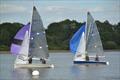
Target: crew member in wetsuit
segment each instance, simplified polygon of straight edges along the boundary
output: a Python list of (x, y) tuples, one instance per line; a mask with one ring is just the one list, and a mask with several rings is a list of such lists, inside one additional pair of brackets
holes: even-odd
[(42, 58), (39, 60), (43, 63), (41, 64), (46, 64), (46, 60)]
[(30, 55), (28, 61), (30, 65), (32, 62), (32, 57)]
[(89, 57), (87, 53), (85, 56), (85, 60), (88, 61), (89, 61)]
[(96, 53), (95, 61), (99, 61), (99, 57)]

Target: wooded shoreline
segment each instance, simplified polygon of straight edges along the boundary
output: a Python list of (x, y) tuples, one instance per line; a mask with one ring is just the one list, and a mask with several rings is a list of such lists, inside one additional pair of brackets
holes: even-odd
[[(58, 53), (72, 53), (68, 50), (49, 50), (49, 53), (53, 53), (51, 54)], [(120, 52), (120, 50), (104, 50), (104, 52)], [(10, 51), (0, 51), (0, 54), (10, 54)]]
[[(71, 20), (67, 19), (59, 22), (56, 22), (49, 24), (46, 30), (46, 34), (48, 46), (49, 50), (69, 50), (69, 44), (70, 40), (75, 32), (79, 29), (84, 22), (83, 23), (75, 21), (76, 20)], [(97, 21), (96, 22), (100, 35), (103, 45), (104, 50), (120, 50), (120, 21), (119, 23), (114, 25), (109, 23), (107, 20), (103, 22)], [(22, 28), (23, 24), (19, 23), (7, 23), (9, 22), (0, 24), (0, 51), (8, 51), (10, 50), (10, 46), (14, 39), (13, 39), (15, 35), (19, 30), (20, 29)]]

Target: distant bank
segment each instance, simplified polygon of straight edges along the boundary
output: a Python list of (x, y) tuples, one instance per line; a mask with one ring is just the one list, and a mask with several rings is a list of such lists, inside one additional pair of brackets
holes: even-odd
[[(71, 20), (67, 19), (59, 22), (56, 22), (49, 24), (46, 30), (46, 34), (48, 45), (49, 50), (69, 50), (69, 42), (74, 33), (80, 28), (83, 23), (75, 21), (76, 20)], [(100, 36), (102, 41), (104, 50), (120, 50), (120, 22), (117, 24), (110, 24), (107, 20), (103, 22), (97, 21), (96, 22), (96, 23), (98, 27), (99, 33), (100, 31)], [(13, 39), (16, 33), (23, 26), (23, 24), (19, 23), (4, 23), (0, 24), (0, 51), (8, 51), (10, 50), (10, 46), (13, 41)]]
[[(50, 54), (54, 53), (58, 54), (56, 53), (72, 53), (68, 50), (49, 50), (49, 52)], [(120, 52), (120, 50), (104, 50), (104, 52)], [(0, 54), (10, 54), (10, 51), (0, 51)]]

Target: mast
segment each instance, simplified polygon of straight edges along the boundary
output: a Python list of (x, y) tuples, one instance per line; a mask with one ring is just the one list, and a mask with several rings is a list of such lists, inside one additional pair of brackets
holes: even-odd
[(31, 28), (30, 43), (30, 53), (32, 56), (32, 57), (47, 58), (49, 57), (48, 51), (48, 47), (46, 39), (45, 28), (44, 29), (43, 24), (40, 16), (36, 8), (35, 9), (35, 5), (33, 8), (32, 21)]
[(87, 47), (88, 38), (90, 30), (89, 24), (90, 26), (89, 16), (88, 16), (90, 13), (88, 11), (87, 16), (87, 18), (85, 30), (85, 46), (86, 44), (85, 48), (86, 54), (87, 52), (86, 47), (87, 49), (86, 45)]

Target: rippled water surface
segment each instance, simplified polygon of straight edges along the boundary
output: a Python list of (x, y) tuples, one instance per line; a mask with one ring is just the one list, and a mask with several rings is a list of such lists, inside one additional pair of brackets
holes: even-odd
[[(116, 51), (108, 51), (110, 52), (105, 52), (106, 57), (106, 61), (109, 61), (110, 64), (108, 65), (75, 65), (72, 63), (73, 55), (68, 52), (51, 52), (50, 54), (50, 58), (49, 63), (51, 63), (55, 65), (55, 68), (37, 69), (38, 71), (39, 69), (40, 75), (38, 76), (32, 76), (31, 72), (36, 69), (14, 69), (13, 66), (15, 58), (15, 57), (9, 54), (0, 54), (0, 80), (120, 80), (120, 52)], [(1, 51), (0, 53), (2, 53)]]

